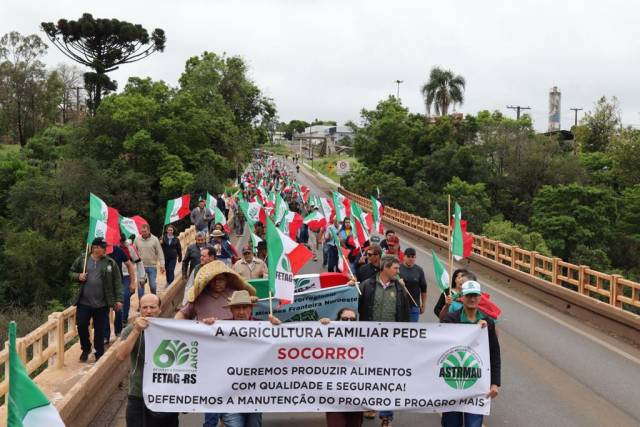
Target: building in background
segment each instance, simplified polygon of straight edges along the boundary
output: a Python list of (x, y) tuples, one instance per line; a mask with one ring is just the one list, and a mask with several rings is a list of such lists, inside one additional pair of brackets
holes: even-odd
[(555, 85), (549, 92), (549, 119), (548, 132), (556, 132), (561, 130), (561, 93)]

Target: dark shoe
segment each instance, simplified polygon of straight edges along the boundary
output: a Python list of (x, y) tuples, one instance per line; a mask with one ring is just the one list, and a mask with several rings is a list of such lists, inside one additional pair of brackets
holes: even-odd
[(97, 363), (102, 356), (103, 355), (98, 356), (96, 353), (95, 358), (95, 362)]
[(88, 360), (89, 352), (87, 351), (82, 351), (82, 352), (79, 359), (80, 362), (87, 362)]

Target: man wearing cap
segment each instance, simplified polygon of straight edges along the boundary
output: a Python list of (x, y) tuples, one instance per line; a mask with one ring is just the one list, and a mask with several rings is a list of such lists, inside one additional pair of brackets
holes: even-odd
[(221, 261), (230, 267), (232, 264), (232, 259), (237, 252), (235, 250), (232, 246), (227, 239), (225, 239), (226, 236), (224, 232), (216, 229), (212, 232), (211, 237), (212, 239), (210, 243), (215, 250), (216, 259)]
[[(463, 283), (461, 287), (463, 307), (456, 311), (448, 313), (441, 321), (443, 323), (453, 323), (476, 324), (483, 328), (487, 327), (488, 331), (491, 375), (491, 385), (486, 397), (491, 399), (495, 398), (498, 394), (501, 378), (500, 372), (501, 364), (500, 348), (493, 319), (485, 315), (478, 309), (481, 296), (481, 285), (476, 281), (470, 280)], [(457, 412), (447, 412), (442, 414), (442, 427), (481, 427), (483, 420), (483, 416), (476, 414)]]
[(237, 272), (242, 277), (247, 280), (253, 279), (266, 278), (268, 277), (268, 272), (266, 264), (260, 259), (255, 258), (253, 255), (251, 244), (249, 244), (242, 249), (242, 259), (236, 262), (233, 266), (233, 270)]
[(206, 203), (206, 199), (200, 199), (197, 206), (191, 211), (190, 216), (191, 221), (195, 226), (197, 231), (208, 231), (209, 221), (213, 219), (212, 213), (210, 209), (205, 207)]
[(97, 362), (104, 352), (104, 334), (110, 306), (119, 311), (122, 307), (123, 295), (121, 274), (116, 261), (106, 255), (106, 243), (103, 238), (99, 237), (92, 241), (90, 253), (87, 257), (82, 255), (77, 258), (70, 269), (70, 276), (71, 280), (80, 284), (79, 290), (76, 300), (76, 323), (82, 351), (80, 358), (80, 362), (86, 362), (92, 348), (89, 333), (89, 322), (93, 319), (95, 357)]
[(427, 284), (424, 271), (420, 266), (416, 265), (416, 250), (413, 248), (407, 248), (404, 252), (405, 257), (404, 261), (400, 266), (400, 275), (412, 297), (410, 316), (410, 322), (419, 322), (419, 316), (424, 313), (427, 299)]
[(397, 257), (402, 264), (404, 261), (404, 254), (400, 248), (400, 242), (398, 236), (394, 234), (391, 235), (386, 238), (387, 248), (384, 254)]

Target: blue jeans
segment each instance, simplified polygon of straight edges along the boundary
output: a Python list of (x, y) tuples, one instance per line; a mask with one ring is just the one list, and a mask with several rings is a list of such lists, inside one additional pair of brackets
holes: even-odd
[(416, 323), (419, 322), (420, 312), (420, 308), (415, 306), (412, 306), (410, 310), (410, 322)]
[(203, 427), (216, 427), (218, 424), (221, 418), (224, 423), (225, 427), (262, 427), (262, 413), (226, 413), (222, 414), (212, 413), (205, 413), (205, 419)]
[(442, 427), (462, 427), (464, 422), (464, 427), (481, 427), (483, 422), (483, 415), (467, 413), (459, 412), (446, 412), (442, 414), (441, 423)]
[(172, 284), (175, 278), (175, 269), (177, 262), (177, 258), (172, 258), (174, 259), (165, 259), (165, 264), (166, 278), (167, 288)]
[(387, 417), (391, 420), (393, 420), (394, 413), (391, 411), (381, 411), (380, 410), (379, 415), (380, 418)]
[(157, 268), (155, 267), (145, 267), (145, 271), (147, 275), (151, 292), (151, 293), (156, 294), (157, 288), (156, 282), (157, 272)]

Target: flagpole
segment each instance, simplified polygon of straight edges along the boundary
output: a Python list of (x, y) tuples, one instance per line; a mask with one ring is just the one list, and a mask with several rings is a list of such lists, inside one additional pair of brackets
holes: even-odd
[(86, 273), (87, 262), (88, 258), (89, 248), (89, 243), (86, 244), (85, 254), (83, 270), (83, 274)]
[[(452, 280), (453, 268), (452, 242), (452, 238), (451, 215), (451, 197), (449, 193), (448, 198), (448, 234), (449, 252), (448, 257), (449, 255), (449, 280)], [(447, 295), (451, 295), (451, 284), (447, 288)]]
[(270, 316), (273, 316), (272, 299), (272, 293), (273, 292), (269, 291), (269, 302)]
[[(344, 254), (342, 254), (342, 248), (339, 248), (340, 251), (342, 255), (343, 261), (347, 267), (347, 268), (352, 279), (355, 279), (355, 276), (354, 276), (349, 264), (348, 259), (345, 258)], [(360, 296), (361, 295), (362, 295), (361, 291), (356, 281), (356, 288)]]

